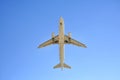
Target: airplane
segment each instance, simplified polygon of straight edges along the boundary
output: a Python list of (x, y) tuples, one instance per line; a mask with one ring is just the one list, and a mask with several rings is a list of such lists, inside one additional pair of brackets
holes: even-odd
[(70, 69), (72, 68), (68, 65), (64, 63), (64, 44), (71, 44), (82, 47), (86, 48), (88, 46), (84, 46), (86, 45), (82, 43), (77, 41), (77, 40), (71, 38), (71, 33), (68, 33), (68, 35), (64, 35), (64, 21), (62, 17), (60, 17), (59, 24), (59, 34), (55, 36), (53, 32), (52, 34), (52, 38), (49, 40), (45, 42), (38, 46), (38, 48), (40, 48), (53, 44), (59, 44), (59, 56), (60, 54), (59, 58), (60, 60), (59, 64), (58, 64), (52, 68), (55, 68), (53, 69), (57, 68), (61, 68), (63, 71), (63, 68), (67, 68)]

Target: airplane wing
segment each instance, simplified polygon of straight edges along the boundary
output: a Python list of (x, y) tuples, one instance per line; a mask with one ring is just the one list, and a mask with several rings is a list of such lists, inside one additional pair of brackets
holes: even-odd
[(86, 48), (88, 46), (84, 46), (86, 45), (82, 43), (77, 41), (78, 40), (75, 40), (70, 37), (66, 35), (65, 34), (65, 39), (64, 43), (67, 44), (72, 44), (78, 46), (80, 46)]
[(49, 40), (45, 42), (38, 46), (38, 48), (40, 48), (53, 44), (58, 44), (59, 40), (58, 42), (58, 35)]

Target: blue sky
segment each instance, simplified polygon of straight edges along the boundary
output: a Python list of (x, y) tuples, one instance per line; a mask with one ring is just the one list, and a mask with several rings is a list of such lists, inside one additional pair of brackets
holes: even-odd
[[(1, 46), (0, 47), (0, 80), (120, 80), (120, 0), (83, 0), (58, 0), (60, 1), (54, 0), (49, 1), (41, 0), (0, 0), (0, 37), (1, 35), (0, 42)], [(65, 33), (71, 32), (73, 38), (87, 45), (88, 47), (87, 49), (71, 45), (65, 45), (65, 63), (71, 66), (73, 69), (65, 69), (63, 72), (59, 69), (53, 69), (53, 65), (54, 66), (59, 63), (59, 50), (58, 45), (53, 45), (40, 49), (37, 48), (39, 44), (51, 38), (51, 33), (54, 32), (57, 36), (58, 32), (58, 25), (60, 16), (64, 17), (65, 25)]]

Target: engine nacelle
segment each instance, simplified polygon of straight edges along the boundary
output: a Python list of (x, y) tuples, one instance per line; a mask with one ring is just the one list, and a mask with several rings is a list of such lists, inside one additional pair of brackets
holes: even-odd
[(56, 37), (55, 36), (54, 32), (53, 34), (52, 32), (52, 38)]
[(68, 36), (69, 37), (71, 38), (71, 33), (69, 31)]

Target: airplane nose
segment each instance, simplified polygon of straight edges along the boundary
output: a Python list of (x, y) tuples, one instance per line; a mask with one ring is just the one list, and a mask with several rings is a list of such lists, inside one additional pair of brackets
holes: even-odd
[(60, 18), (60, 22), (63, 22), (63, 18), (61, 16)]

